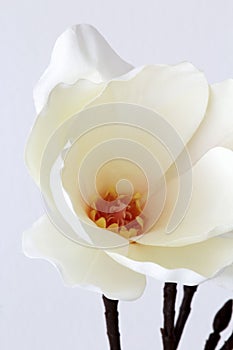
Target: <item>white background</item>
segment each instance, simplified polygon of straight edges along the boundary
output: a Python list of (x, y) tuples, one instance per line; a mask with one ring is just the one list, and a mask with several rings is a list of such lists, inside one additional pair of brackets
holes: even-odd
[[(55, 268), (44, 260), (31, 260), (23, 256), (21, 248), (21, 239), (23, 230), (29, 227), (43, 212), (39, 191), (29, 177), (23, 163), (23, 152), (26, 139), (35, 116), (32, 98), (32, 90), (33, 86), (49, 62), (51, 50), (57, 36), (72, 24), (84, 22), (95, 25), (122, 57), (136, 66), (146, 63), (175, 63), (188, 60), (205, 72), (209, 82), (220, 81), (233, 76), (233, 1), (229, 0), (175, 0), (116, 0), (63, 0), (0, 0), (0, 26), (1, 95), (0, 178), (1, 227), (0, 250), (0, 350), (108, 350), (104, 326), (103, 309), (100, 295), (77, 288), (65, 288)], [(155, 281), (150, 281), (144, 296), (136, 302), (121, 302), (120, 307), (123, 350), (143, 350), (162, 349), (159, 331), (162, 321), (161, 303), (162, 285)], [(233, 293), (207, 283), (199, 288), (194, 304), (194, 311), (189, 321), (180, 349), (198, 350), (203, 348), (204, 341), (211, 329), (211, 321), (216, 311)]]

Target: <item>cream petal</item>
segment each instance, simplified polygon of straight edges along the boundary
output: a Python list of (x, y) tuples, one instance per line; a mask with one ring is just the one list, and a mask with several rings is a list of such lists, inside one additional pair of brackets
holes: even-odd
[(193, 186), (190, 203), (182, 222), (169, 234), (165, 233), (170, 217), (171, 213), (176, 202), (177, 194), (179, 187), (179, 181), (176, 179), (171, 180), (167, 187), (167, 201), (164, 210), (160, 219), (152, 231), (146, 234), (140, 239), (140, 243), (153, 245), (168, 246), (180, 246), (202, 241), (207, 239), (224, 233), (229, 232), (233, 229), (233, 188), (232, 184), (233, 174), (233, 151), (220, 147), (218, 147), (211, 150), (194, 166), (192, 174), (193, 178), (192, 182)]
[(213, 280), (213, 282), (220, 286), (225, 287), (223, 288), (229, 289), (233, 291), (233, 264), (229, 266), (220, 271)]
[(29, 169), (31, 176), (33, 177), (37, 184), (39, 184), (39, 175), (42, 156), (49, 139), (56, 129), (70, 117), (77, 113), (82, 109), (103, 90), (105, 84), (96, 84), (86, 80), (80, 80), (73, 85), (61, 84), (55, 87), (51, 93), (47, 104), (37, 118), (29, 137), (26, 148), (25, 155), (26, 163)]
[(205, 117), (199, 127), (195, 134), (190, 141), (188, 145), (188, 149), (193, 162), (196, 162), (204, 154), (210, 149), (220, 145), (228, 147), (233, 149), (233, 82), (233, 78), (214, 85), (210, 86), (210, 95), (209, 102), (207, 110)]
[[(64, 157), (64, 168), (66, 175), (63, 179), (63, 184), (73, 203), (80, 198), (78, 191), (79, 190), (81, 167), (83, 170), (83, 187), (88, 189), (88, 204), (91, 196), (95, 194), (94, 190), (95, 180), (98, 170), (103, 165), (117, 159), (126, 159), (139, 166), (146, 176), (145, 186), (148, 187), (150, 198), (150, 207), (154, 200), (153, 195), (157, 189), (164, 171), (172, 161), (171, 156), (164, 145), (156, 137), (160, 127), (164, 132), (164, 119), (162, 118), (153, 111), (134, 104), (114, 103), (112, 104), (105, 104), (86, 109), (64, 122), (53, 134), (50, 139), (43, 154), (43, 160), (41, 166), (41, 180), (40, 184), (43, 194), (50, 200), (53, 196), (51, 189), (51, 173), (54, 165), (64, 150), (66, 154)], [(122, 178), (130, 181), (130, 183), (136, 186), (135, 192), (142, 190), (138, 180), (144, 176), (138, 177), (135, 171), (126, 172), (121, 165), (116, 172), (118, 179)], [(161, 203), (157, 203), (157, 207), (150, 219), (150, 226), (152, 226), (160, 213)], [(172, 129), (166, 137), (171, 139)], [(151, 133), (155, 128), (155, 136)], [(180, 151), (183, 145), (180, 141)], [(159, 121), (156, 129), (156, 121)], [(176, 135), (175, 136), (175, 143), (177, 142)], [(168, 127), (165, 122), (165, 129)], [(165, 197), (161, 195), (161, 200)], [(67, 235), (68, 230), (64, 230)], [(93, 193), (89, 192), (93, 189)]]
[[(73, 209), (72, 204), (67, 196), (63, 186), (60, 172), (64, 161), (59, 159), (55, 163), (50, 174), (50, 188), (53, 199), (51, 202), (45, 201), (45, 206), (51, 220), (55, 225), (59, 226), (59, 230), (67, 237), (77, 243), (88, 247), (104, 249), (103, 248), (124, 246), (128, 244), (128, 241), (124, 238), (114, 233), (96, 226), (89, 218), (86, 211), (86, 206), (83, 202), (83, 199), (78, 196), (79, 200), (79, 210), (77, 214)], [(74, 196), (78, 193), (75, 192)], [(77, 183), (77, 176), (76, 181)]]
[(221, 146), (228, 148), (232, 150), (233, 150), (233, 131), (232, 133), (227, 136), (229, 137), (227, 137), (221, 142)]
[(164, 118), (178, 133), (185, 143), (189, 140), (199, 125), (205, 113), (208, 102), (209, 90), (208, 85), (203, 73), (199, 72), (191, 63), (183, 63), (174, 66), (160, 65), (150, 66), (146, 66), (138, 71), (134, 77), (130, 76), (130, 79), (121, 81), (120, 80), (110, 82), (103, 93), (95, 100), (91, 104), (91, 106), (104, 103), (119, 102), (138, 104), (154, 110)]
[(43, 258), (50, 261), (58, 268), (67, 284), (72, 285), (79, 285), (83, 287), (103, 293), (108, 297), (113, 299), (132, 300), (140, 297), (144, 290), (145, 286), (145, 277), (126, 268), (116, 262), (103, 251), (83, 247), (66, 238), (52, 225), (47, 216), (44, 216), (35, 223), (33, 227), (24, 233), (23, 240), (23, 249), (25, 254), (30, 257), (37, 258)]
[(131, 244), (127, 254), (123, 254), (119, 249), (112, 252), (107, 253), (118, 262), (126, 266), (135, 271), (165, 282), (179, 282), (186, 285), (193, 285), (198, 284), (212, 277), (223, 268), (233, 263), (233, 239), (221, 238), (217, 237), (200, 243), (182, 247), (161, 247), (141, 245), (137, 243)]
[(39, 113), (42, 109), (46, 102), (50, 92), (60, 82), (72, 84), (79, 79), (88, 79), (94, 82), (98, 82), (107, 81), (130, 71), (133, 67), (122, 59), (116, 54), (98, 31), (90, 25), (84, 24), (80, 24), (72, 27), (66, 30), (56, 41), (49, 66), (40, 79), (34, 90), (34, 99), (37, 112)]

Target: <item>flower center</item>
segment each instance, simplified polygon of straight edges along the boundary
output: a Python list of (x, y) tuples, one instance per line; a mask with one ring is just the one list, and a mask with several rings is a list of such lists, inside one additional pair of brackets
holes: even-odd
[(138, 192), (133, 195), (133, 197), (124, 194), (118, 195), (114, 189), (110, 189), (104, 196), (96, 199), (88, 209), (88, 215), (91, 220), (99, 227), (118, 233), (126, 238), (130, 238), (142, 234), (144, 225), (144, 217), (142, 213), (143, 207), (143, 199), (142, 195)]

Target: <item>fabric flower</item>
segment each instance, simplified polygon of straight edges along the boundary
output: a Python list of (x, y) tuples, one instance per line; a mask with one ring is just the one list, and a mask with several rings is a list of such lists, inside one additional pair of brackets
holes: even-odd
[(50, 65), (39, 81), (34, 92), (35, 104), (38, 116), (29, 138), (26, 150), (26, 162), (31, 175), (42, 191), (47, 213), (30, 229), (24, 233), (23, 248), (26, 255), (47, 259), (57, 266), (66, 282), (72, 285), (79, 285), (99, 291), (111, 298), (128, 300), (138, 298), (145, 288), (145, 276), (151, 276), (162, 281), (179, 282), (188, 285), (198, 284), (210, 278), (229, 287), (233, 261), (233, 188), (232, 184), (233, 172), (233, 80), (209, 86), (203, 74), (190, 63), (183, 63), (176, 65), (153, 65), (134, 68), (119, 57), (94, 28), (88, 25), (79, 25), (69, 29), (58, 38), (53, 51)]

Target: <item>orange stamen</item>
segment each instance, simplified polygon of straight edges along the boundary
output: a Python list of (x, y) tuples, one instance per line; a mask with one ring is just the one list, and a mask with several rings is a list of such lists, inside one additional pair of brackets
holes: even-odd
[(98, 198), (88, 210), (88, 216), (98, 227), (102, 228), (118, 233), (126, 238), (130, 238), (142, 234), (144, 225), (144, 217), (142, 213), (143, 205), (142, 195), (137, 191), (131, 199), (129, 195), (120, 195), (119, 197), (114, 188), (110, 188), (102, 198)]

